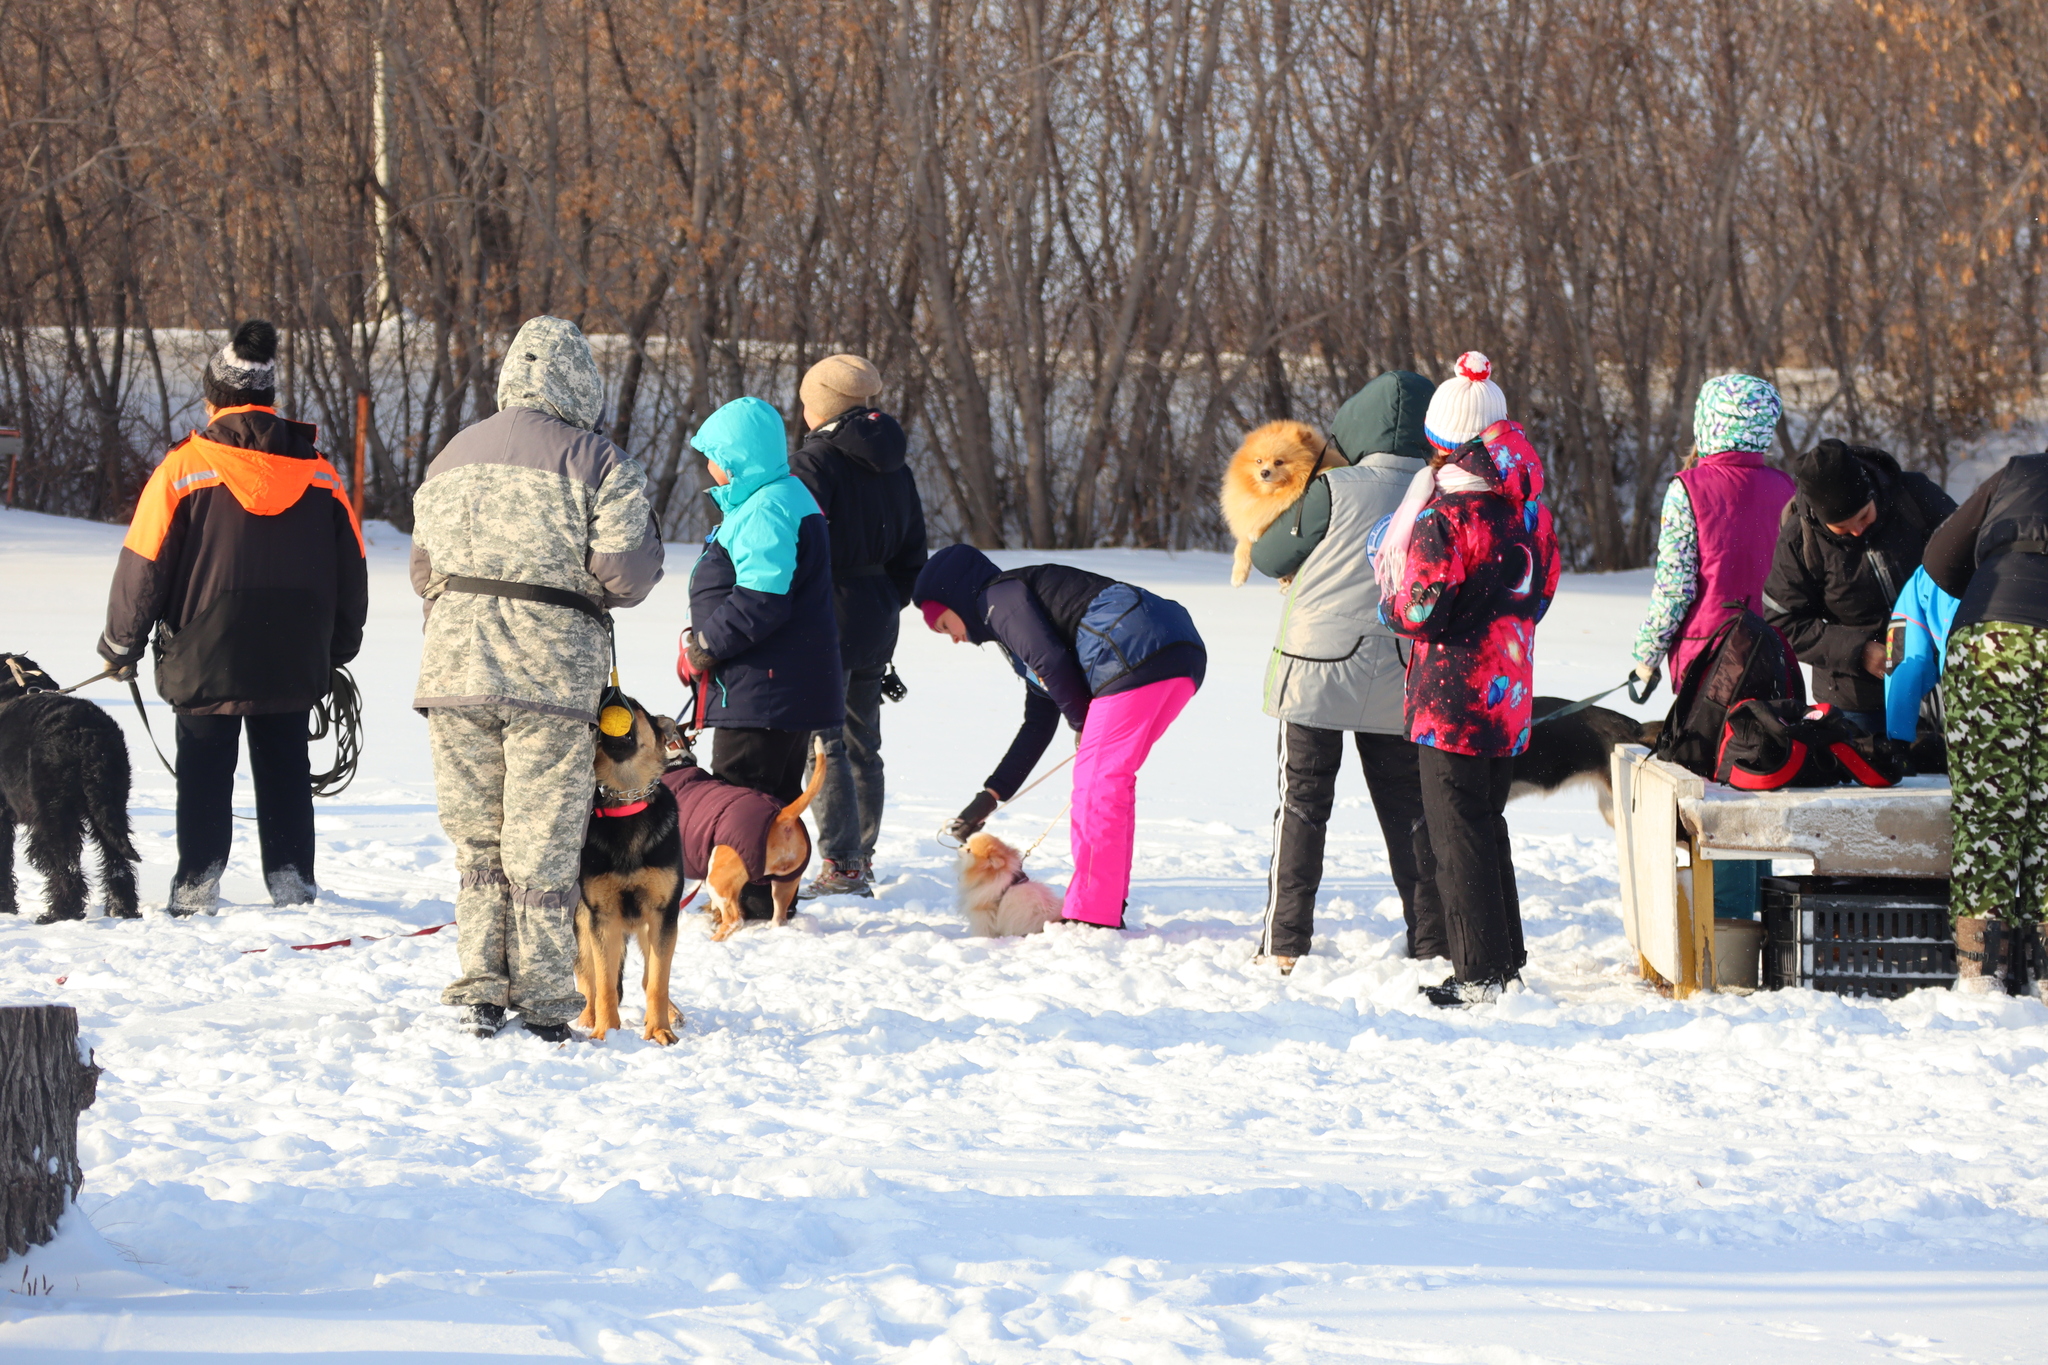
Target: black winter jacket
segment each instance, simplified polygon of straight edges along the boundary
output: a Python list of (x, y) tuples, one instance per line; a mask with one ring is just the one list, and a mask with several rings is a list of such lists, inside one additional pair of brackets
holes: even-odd
[(283, 418), (265, 406), (220, 411), (210, 426), (171, 447), (141, 493), (118, 561), (99, 653), (113, 664), (139, 660), (158, 622), (169, 632), (155, 669), (157, 690), (182, 714), (261, 715), (308, 710), (327, 693), (332, 668), (353, 659), (361, 643), (367, 604), (366, 548), (336, 470), (314, 447), (315, 427)]
[(896, 419), (884, 413), (858, 407), (808, 433), (790, 460), (790, 469), (813, 494), (830, 527), (834, 592), (842, 665), (847, 670), (878, 668), (890, 663), (899, 633), (899, 618), (926, 557), (926, 530), (914, 475), (906, 463), (906, 438)]
[(1949, 633), (1977, 623), (1998, 622), (2048, 628), (2048, 454), (2014, 456), (2006, 465), (1990, 476), (1930, 538), (1923, 562), (1936, 586), (1960, 599)]
[(1851, 446), (1851, 453), (1863, 463), (1876, 491), (1877, 521), (1859, 537), (1842, 537), (1828, 531), (1802, 492), (1786, 506), (1765, 592), (1765, 617), (1786, 639), (1801, 661), (1813, 666), (1814, 699), (1854, 711), (1884, 712), (1884, 680), (1863, 668), (1863, 647), (1884, 637), (1897, 596), (1921, 561), (1931, 533), (1955, 508), (1955, 503), (1926, 475), (1904, 471), (1884, 450)]

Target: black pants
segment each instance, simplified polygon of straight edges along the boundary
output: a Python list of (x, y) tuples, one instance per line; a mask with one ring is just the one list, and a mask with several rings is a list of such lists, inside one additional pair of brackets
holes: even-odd
[[(1313, 914), (1322, 876), (1327, 827), (1343, 753), (1345, 732), (1285, 723), (1280, 732), (1280, 805), (1275, 816), (1275, 842), (1269, 873), (1269, 893), (1260, 953), (1297, 958), (1309, 952), (1313, 934)], [(1414, 943), (1417, 884), (1413, 830), (1423, 813), (1417, 746), (1404, 736), (1355, 733), (1353, 737), (1387, 849), (1392, 875), (1408, 921), (1411, 955)]]
[(1481, 758), (1418, 745), (1425, 819), (1415, 827), (1415, 851), (1421, 879), (1412, 939), (1418, 956), (1449, 955), (1459, 981), (1504, 980), (1516, 974), (1526, 962), (1518, 895), (1504, 810), (1514, 770), (1512, 758)]
[[(713, 730), (712, 772), (718, 779), (768, 793), (785, 805), (801, 794), (804, 785), (811, 732), (752, 727)], [(743, 890), (740, 900), (744, 919), (765, 920), (773, 917), (773, 900), (768, 885), (750, 882)]]
[(314, 882), (314, 829), (308, 748), (309, 716), (308, 711), (255, 716), (181, 715), (176, 719), (177, 787), (176, 831), (179, 859), (174, 885), (198, 886), (217, 881), (229, 855), (232, 839), (232, 794), (241, 734), (246, 730), (255, 795), (261, 864), (274, 901)]

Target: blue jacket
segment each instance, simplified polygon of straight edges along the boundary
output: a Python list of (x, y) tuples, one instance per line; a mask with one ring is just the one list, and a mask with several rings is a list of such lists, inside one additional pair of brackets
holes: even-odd
[(1052, 739), (1062, 715), (1077, 732), (1084, 726), (1091, 700), (1175, 677), (1189, 677), (1199, 688), (1206, 671), (1206, 648), (1183, 606), (1131, 585), (1063, 565), (1033, 565), (1003, 573), (977, 548), (955, 544), (933, 555), (917, 578), (912, 600), (940, 602), (961, 616), (973, 643), (997, 643), (1027, 687), (1024, 720), (1005, 757), (984, 785), (1006, 799), (1020, 787)]
[(731, 482), (707, 491), (724, 513), (691, 574), (690, 619), (697, 643), (718, 661), (704, 693), (704, 724), (711, 727), (761, 727), (803, 731), (834, 728), (843, 722), (843, 690), (827, 524), (812, 496), (790, 472), (782, 420), (773, 406), (748, 396), (719, 407), (695, 434), (692, 447), (727, 473)]
[(1893, 610), (1892, 626), (1895, 631), (1904, 626), (1904, 655), (1884, 681), (1886, 731), (1892, 739), (1911, 743), (1916, 737), (1919, 712), (1924, 697), (1939, 683), (1944, 668), (1946, 644), (1960, 601), (1936, 585), (1924, 566), (1915, 571), (1902, 590)]

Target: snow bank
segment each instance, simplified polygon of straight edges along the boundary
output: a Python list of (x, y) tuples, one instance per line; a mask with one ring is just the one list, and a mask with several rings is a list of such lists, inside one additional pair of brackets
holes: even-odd
[[(297, 954), (284, 945), (416, 930), (451, 918), (455, 871), (435, 818), (423, 723), (407, 710), (419, 622), (399, 535), (373, 526), (373, 616), (362, 662), (369, 744), (358, 785), (319, 810), (321, 902), (290, 914), (263, 906), (252, 831), (242, 828), (218, 918), (0, 926), (0, 999), (71, 1002), (107, 1076), (81, 1127), (88, 1186), (58, 1242), (0, 1270), (0, 1357), (10, 1362), (311, 1355), (343, 1360), (880, 1361), (1731, 1361), (2035, 1359), (2048, 1310), (2048, 1008), (1927, 991), (1894, 1003), (1802, 993), (1666, 1001), (1637, 986), (1618, 920), (1612, 843), (1585, 795), (1511, 810), (1531, 950), (1530, 989), (1492, 1009), (1448, 1015), (1421, 1007), (1362, 779), (1344, 776), (1316, 953), (1284, 981), (1252, 962), (1272, 801), (1273, 734), (1256, 694), (1278, 602), (1270, 589), (1228, 589), (1226, 556), (1096, 552), (1071, 558), (1186, 601), (1212, 645), (1211, 679), (1144, 774), (1132, 933), (1059, 928), (1031, 941), (972, 940), (950, 909), (949, 855), (932, 836), (992, 767), (1020, 711), (1017, 683), (995, 657), (907, 630), (900, 664), (912, 697), (884, 714), (892, 792), (876, 900), (836, 902), (716, 945), (692, 922), (678, 951), (674, 992), (688, 1029), (670, 1050), (617, 1034), (603, 1046), (461, 1036), (436, 998), (454, 970), (452, 933)], [(119, 529), (0, 512), (4, 639), (68, 681), (87, 675)], [(1648, 575), (1571, 579), (1538, 640), (1541, 689), (1580, 697), (1619, 681)], [(627, 688), (666, 705), (688, 553), (647, 606), (619, 617)], [(161, 902), (172, 864), (171, 791), (127, 705), (101, 692), (130, 731), (145, 903)], [(1065, 803), (1056, 781), (997, 819), (1006, 837), (1031, 840)], [(1053, 834), (1033, 871), (1064, 880), (1064, 837)]]

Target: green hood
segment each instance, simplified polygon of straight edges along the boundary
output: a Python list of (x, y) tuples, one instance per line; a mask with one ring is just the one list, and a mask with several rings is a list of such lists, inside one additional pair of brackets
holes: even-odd
[(1432, 381), (1416, 373), (1395, 370), (1377, 376), (1341, 406), (1331, 429), (1340, 452), (1352, 464), (1374, 453), (1386, 453), (1427, 460), (1432, 451), (1424, 430), (1425, 415), (1436, 386)]

